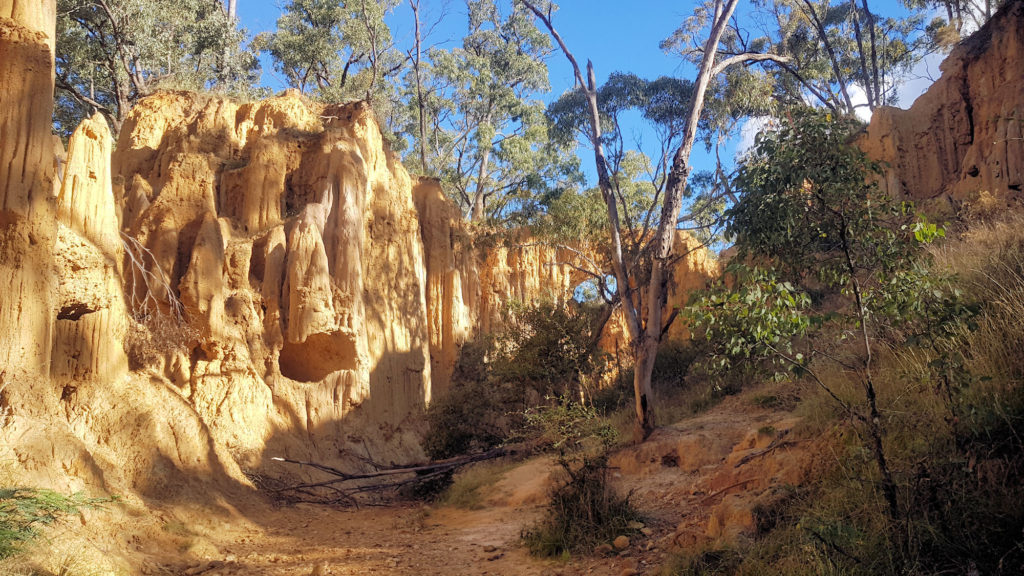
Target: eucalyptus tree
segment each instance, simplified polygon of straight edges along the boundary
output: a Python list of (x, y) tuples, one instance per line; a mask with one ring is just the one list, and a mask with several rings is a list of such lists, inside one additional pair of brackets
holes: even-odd
[(946, 24), (956, 31), (957, 37), (981, 27), (990, 19), (999, 8), (1006, 4), (1006, 0), (903, 0), (903, 4), (910, 8), (924, 8), (938, 11), (946, 17), (933, 25), (933, 30)]
[(398, 6), (399, 0), (365, 0), (289, 0), (278, 20), (276, 31), (271, 35), (268, 46), (276, 70), (283, 74), (291, 86), (325, 100), (334, 101), (357, 98), (372, 99), (376, 93), (385, 89), (383, 84), (400, 72), (406, 59), (396, 48), (389, 28), (383, 19)]
[(716, 0), (708, 5), (699, 27), (695, 25), (690, 30), (707, 29), (700, 56), (698, 70), (683, 117), (679, 145), (672, 157), (652, 223), (652, 229), (643, 252), (650, 271), (641, 282), (624, 257), (623, 243), (624, 227), (602, 135), (601, 110), (596, 76), (592, 64), (587, 62), (586, 74), (553, 25), (553, 7), (550, 2), (519, 0), (548, 30), (573, 68), (577, 88), (586, 99), (590, 125), (588, 134), (594, 154), (599, 186), (607, 211), (611, 261), (618, 301), (623, 311), (634, 362), (634, 389), (638, 432), (645, 438), (654, 428), (654, 411), (651, 381), (657, 349), (666, 328), (663, 315), (672, 261), (676, 229), (691, 171), (690, 155), (696, 140), (705, 100), (714, 79), (735, 65), (785, 57), (750, 50), (734, 51), (724, 41), (739, 0)]
[(56, 51), (56, 91), (55, 124), (60, 132), (68, 134), (82, 118), (96, 111), (103, 113), (116, 132), (135, 101), (159, 88), (204, 89), (214, 88), (234, 92), (250, 91), (258, 78), (259, 64), (254, 50), (245, 46), (247, 34), (236, 27), (220, 0), (58, 0)]
[(426, 135), (416, 135), (417, 145), (425, 145), (425, 159), (434, 175), (440, 177), (449, 194), (471, 220), (480, 221), (486, 218), (504, 219), (533, 211), (561, 186), (579, 180), (575, 162), (564, 148), (550, 138), (544, 104), (536, 98), (549, 89), (546, 59), (551, 50), (550, 38), (536, 27), (522, 6), (515, 6), (504, 15), (495, 0), (469, 0), (467, 4), (469, 21), (467, 33), (460, 46), (450, 50), (434, 49), (429, 51), (430, 67), (420, 72), (419, 80), (430, 84), (429, 94), (419, 101), (428, 117)]
[[(843, 114), (853, 114), (861, 107), (871, 110), (894, 102), (900, 82), (919, 60), (937, 47), (935, 30), (928, 29), (925, 12), (915, 8), (895, 12), (890, 5), (887, 12), (895, 15), (883, 17), (867, 0), (754, 0), (751, 14), (758, 16), (746, 24), (733, 17), (723, 36), (723, 54), (764, 53), (763, 58), (747, 61), (747, 66), (734, 68), (714, 89), (728, 97), (718, 98), (719, 107), (712, 116), (720, 126), (727, 126), (729, 120), (758, 113), (771, 114), (786, 108), (811, 102)], [(695, 63), (703, 56), (700, 33), (712, 11), (714, 0), (707, 0), (661, 45), (663, 49)], [(728, 104), (740, 105), (740, 112), (729, 111)]]
[[(656, 220), (656, 209), (667, 182), (673, 154), (680, 145), (693, 84), (688, 80), (663, 76), (653, 80), (647, 80), (630, 73), (614, 72), (596, 92), (602, 130), (601, 139), (608, 165), (610, 179), (624, 224), (631, 233), (623, 237), (628, 260), (634, 261), (642, 257), (642, 249)], [(553, 137), (585, 147), (590, 146), (590, 121), (586, 97), (578, 91), (568, 91), (549, 106), (547, 114), (552, 123)], [(723, 188), (710, 186), (687, 187), (685, 195), (696, 209), (681, 216), (679, 225), (693, 231), (712, 232), (714, 227), (703, 225), (720, 213)], [(630, 112), (639, 113), (653, 138), (647, 140), (630, 138), (624, 127), (625, 116)], [(708, 122), (702, 121), (702, 134), (708, 135)]]

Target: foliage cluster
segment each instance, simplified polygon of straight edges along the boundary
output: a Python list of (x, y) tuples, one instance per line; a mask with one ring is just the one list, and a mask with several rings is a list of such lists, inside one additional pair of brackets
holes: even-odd
[[(1024, 566), (1021, 535), (1024, 531), (1024, 450), (1020, 432), (1024, 422), (1024, 363), (1016, 349), (1024, 334), (1019, 318), (1024, 300), (1024, 237), (1019, 216), (971, 231), (965, 238), (934, 248), (936, 270), (960, 272), (954, 283), (980, 307), (978, 314), (951, 334), (948, 344), (963, 352), (961, 384), (949, 390), (935, 371), (945, 352), (916, 343), (887, 347), (879, 360), (881, 416), (885, 431), (885, 446), (891, 463), (906, 524), (906, 547), (902, 557), (903, 574), (1018, 574)], [(875, 463), (862, 438), (850, 429), (833, 399), (822, 393), (806, 396), (797, 411), (817, 428), (803, 432), (838, 437), (833, 470), (814, 485), (787, 491), (787, 495), (754, 508), (759, 533), (749, 545), (708, 549), (678, 556), (665, 567), (665, 574), (819, 574), (866, 575), (895, 573), (890, 519), (876, 489), (879, 478)], [(840, 397), (853, 402), (862, 391), (842, 368), (818, 366), (822, 377)]]
[(134, 102), (158, 89), (216, 90), (237, 96), (249, 96), (260, 92), (257, 87), (260, 43), (254, 40), (230, 18), (219, 0), (58, 0), (56, 56), (56, 103), (54, 124), (62, 135), (69, 135), (81, 119), (97, 111), (103, 113), (116, 134)]
[(592, 408), (575, 402), (535, 409), (528, 412), (526, 419), (528, 432), (556, 454), (564, 479), (553, 488), (543, 518), (523, 532), (523, 539), (532, 554), (546, 557), (591, 551), (596, 545), (610, 542), (619, 536), (631, 534), (640, 516), (627, 497), (617, 494), (609, 483), (608, 453), (619, 437), (617, 431)]
[(617, 537), (635, 532), (634, 525), (641, 517), (626, 497), (620, 496), (609, 486), (609, 470), (606, 453), (598, 456), (582, 458), (579, 462), (572, 463), (564, 462), (562, 468), (568, 479), (552, 491), (545, 515), (537, 524), (527, 529), (523, 535), (523, 540), (532, 554), (548, 557), (592, 551), (597, 545), (610, 542)]

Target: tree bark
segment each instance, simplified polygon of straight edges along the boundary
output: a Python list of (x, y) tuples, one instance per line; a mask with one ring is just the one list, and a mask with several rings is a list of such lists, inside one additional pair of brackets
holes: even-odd
[(415, 40), (413, 64), (416, 89), (419, 127), (419, 148), (421, 164), (421, 169), (425, 175), (431, 173), (427, 162), (426, 145), (426, 123), (425, 104), (422, 87), (421, 70), (421, 52), (422, 42), (419, 13), (420, 0), (410, 0), (410, 6), (413, 12), (415, 28)]
[(883, 96), (882, 84), (879, 77), (879, 66), (877, 50), (877, 43), (875, 17), (869, 9), (867, 0), (862, 0), (862, 5), (869, 24), (868, 28), (869, 32), (870, 46), (871, 53), (870, 60), (872, 71), (872, 77), (873, 89), (875, 93), (875, 106), (881, 106), (885, 104)]

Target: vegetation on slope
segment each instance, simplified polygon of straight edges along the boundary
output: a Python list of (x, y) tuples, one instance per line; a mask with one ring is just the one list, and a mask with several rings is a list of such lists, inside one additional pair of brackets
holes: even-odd
[(819, 398), (806, 400), (801, 409), (821, 431), (837, 437), (837, 452), (831, 473), (814, 485), (799, 489), (760, 513), (762, 533), (751, 545), (732, 550), (708, 550), (679, 560), (677, 574), (757, 574), (781, 569), (790, 574), (861, 574), (1018, 573), (1024, 565), (1023, 445), (1018, 430), (1024, 422), (1021, 359), (1008, 353), (1021, 339), (1020, 304), (1024, 291), (1024, 233), (1007, 223), (982, 225), (956, 241), (936, 242), (944, 231), (879, 193), (860, 153), (844, 144), (849, 129), (823, 113), (800, 114), (762, 137), (737, 179), (744, 196), (730, 213), (739, 253), (730, 282), (697, 300), (691, 311), (715, 350), (715, 367), (726, 372), (736, 365), (751, 366), (766, 376), (793, 375), (816, 384)]

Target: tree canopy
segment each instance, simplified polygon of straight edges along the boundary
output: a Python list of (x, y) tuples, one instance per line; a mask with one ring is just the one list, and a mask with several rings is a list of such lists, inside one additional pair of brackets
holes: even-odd
[(56, 49), (56, 89), (55, 126), (64, 135), (70, 134), (81, 119), (95, 111), (102, 112), (116, 132), (135, 101), (162, 88), (224, 91), (230, 93), (247, 93), (255, 88), (258, 77), (257, 45), (251, 42), (246, 31), (238, 27), (219, 0), (59, 0)]

